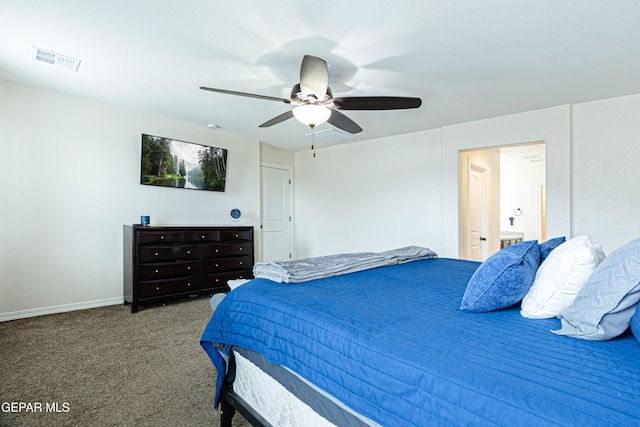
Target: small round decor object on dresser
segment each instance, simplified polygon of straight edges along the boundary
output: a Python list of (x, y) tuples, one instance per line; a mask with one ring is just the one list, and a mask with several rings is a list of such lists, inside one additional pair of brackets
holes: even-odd
[(239, 209), (235, 208), (230, 211), (230, 216), (234, 219), (239, 219), (241, 215), (241, 211)]

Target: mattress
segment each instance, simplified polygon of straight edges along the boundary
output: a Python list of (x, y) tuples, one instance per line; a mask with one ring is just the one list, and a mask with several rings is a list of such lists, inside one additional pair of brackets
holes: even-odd
[(470, 261), (436, 258), (297, 284), (280, 284), (263, 279), (256, 279), (230, 292), (217, 308), (202, 336), (201, 343), (220, 373), (225, 373), (226, 366), (220, 352), (228, 352), (232, 344), (264, 354), (267, 361), (286, 367), (337, 399), (354, 411), (381, 425), (631, 425), (639, 424), (640, 385), (640, 344), (629, 334), (608, 342), (591, 342), (553, 335), (550, 331), (559, 327), (558, 319), (526, 319), (519, 315), (519, 306), (488, 313), (469, 313), (458, 310), (467, 282), (479, 264)]
[(281, 366), (269, 363), (263, 355), (241, 347), (233, 347), (232, 352), (235, 366), (233, 386), (233, 391), (273, 426), (284, 427), (292, 427), (296, 426), (315, 427), (345, 426), (356, 427), (377, 427), (375, 423), (354, 412), (339, 401), (316, 387), (295, 373)]

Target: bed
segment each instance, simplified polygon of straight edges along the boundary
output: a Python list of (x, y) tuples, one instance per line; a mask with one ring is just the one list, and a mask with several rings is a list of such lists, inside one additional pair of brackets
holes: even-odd
[[(200, 340), (218, 372), (214, 405), (222, 405), (222, 425), (226, 426), (237, 409), (254, 425), (378, 425), (385, 426), (426, 425), (580, 425), (640, 425), (640, 344), (630, 330), (606, 341), (577, 339), (549, 332), (564, 327), (559, 318), (535, 319), (522, 317), (519, 303), (485, 313), (460, 310), (469, 283), (484, 264), (456, 259), (434, 257), (297, 283), (281, 283), (260, 277), (231, 291), (217, 306)], [(265, 390), (251, 390), (252, 382)], [(626, 310), (635, 310), (637, 302)]]

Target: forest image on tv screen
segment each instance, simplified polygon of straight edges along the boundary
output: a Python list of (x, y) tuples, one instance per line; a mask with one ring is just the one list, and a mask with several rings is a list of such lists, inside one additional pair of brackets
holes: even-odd
[(216, 191), (225, 191), (227, 149), (212, 147), (155, 136), (142, 134), (141, 184), (159, 186)]

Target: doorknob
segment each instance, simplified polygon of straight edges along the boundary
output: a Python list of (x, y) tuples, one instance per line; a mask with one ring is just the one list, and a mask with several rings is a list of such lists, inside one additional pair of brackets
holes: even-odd
[(484, 237), (480, 237), (481, 242), (482, 241), (486, 241), (488, 239)]

